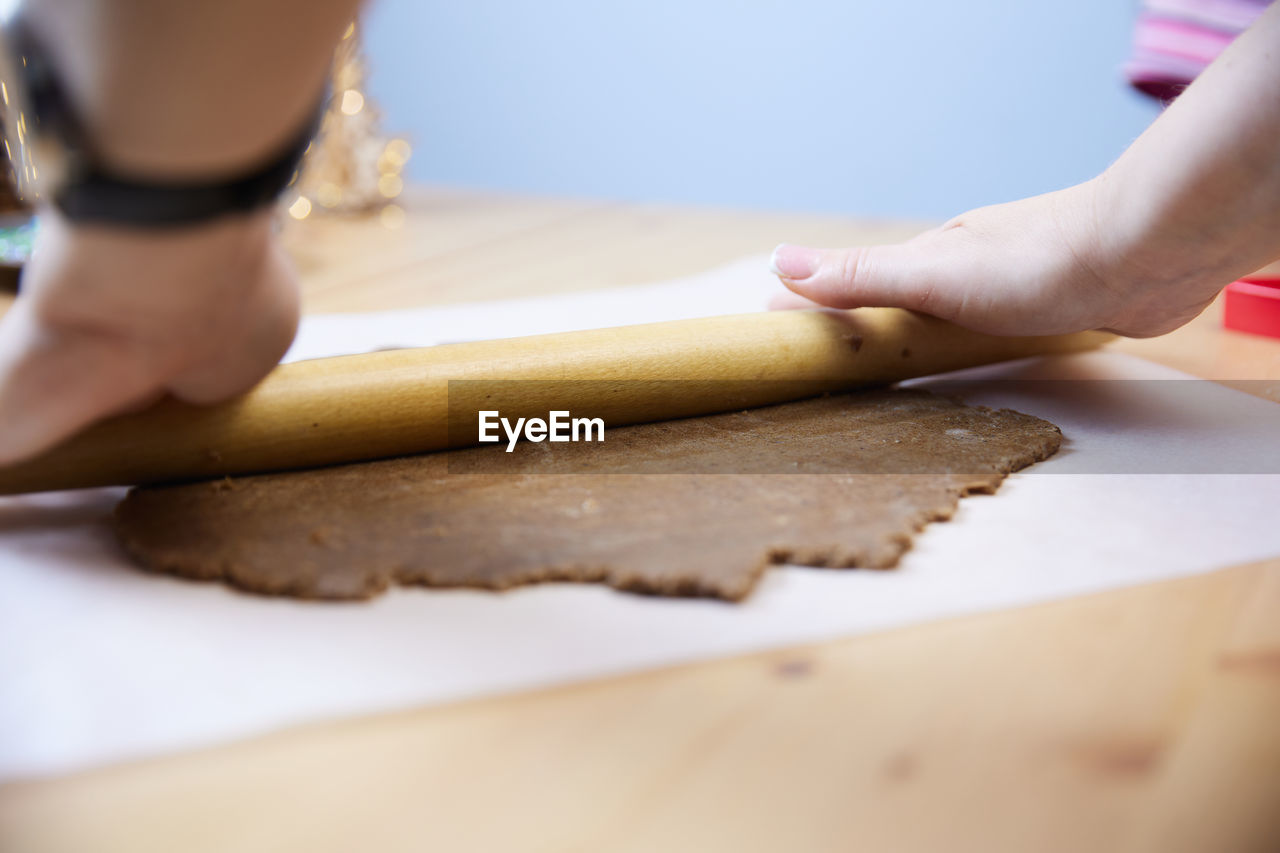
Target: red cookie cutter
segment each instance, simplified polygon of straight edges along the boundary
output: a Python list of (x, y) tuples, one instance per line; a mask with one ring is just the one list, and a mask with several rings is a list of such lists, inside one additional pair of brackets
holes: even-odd
[(1280, 338), (1280, 278), (1243, 278), (1227, 286), (1224, 293), (1223, 312), (1223, 325), (1227, 328), (1254, 334)]

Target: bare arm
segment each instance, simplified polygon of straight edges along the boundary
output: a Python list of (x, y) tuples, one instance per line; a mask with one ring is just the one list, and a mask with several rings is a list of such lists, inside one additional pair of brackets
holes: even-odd
[(217, 0), (213, 2), (175, 2), (163, 0), (27, 0), (27, 19), (53, 56), (61, 79), (70, 91), (76, 112), (103, 158), (116, 167), (152, 175), (217, 173), (253, 165), (271, 154), (296, 133), (313, 109), (324, 84), (334, 45), (358, 9), (354, 0)]

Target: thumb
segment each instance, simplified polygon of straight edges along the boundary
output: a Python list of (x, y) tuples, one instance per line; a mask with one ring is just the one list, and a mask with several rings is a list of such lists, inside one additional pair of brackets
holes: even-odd
[(779, 245), (772, 254), (771, 269), (791, 291), (826, 307), (851, 308), (867, 306), (897, 307), (929, 312), (934, 290), (932, 271), (927, 268), (925, 251), (917, 244), (908, 244), (842, 249), (816, 249), (786, 244)]

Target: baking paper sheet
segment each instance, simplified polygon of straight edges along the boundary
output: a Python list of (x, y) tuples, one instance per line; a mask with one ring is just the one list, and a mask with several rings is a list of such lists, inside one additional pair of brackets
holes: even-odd
[[(1180, 576), (1280, 555), (1280, 474), (1233, 473), (1277, 469), (1280, 406), (1220, 386), (1197, 382), (1006, 383), (1001, 378), (1185, 379), (1182, 374), (1126, 356), (1106, 352), (979, 369), (958, 387), (971, 402), (1010, 406), (1059, 423), (1069, 441), (1060, 456), (1007, 480), (997, 496), (965, 499), (953, 522), (929, 526), (895, 572), (771, 569), (746, 603), (646, 598), (598, 587), (555, 584), (501, 593), (397, 589), (369, 603), (305, 603), (240, 594), (219, 586), (148, 575), (128, 565), (104, 523), (121, 489), (0, 499), (0, 781), (77, 771), (107, 763), (202, 747), (314, 720), (402, 709), (854, 634)], [(755, 310), (776, 287), (763, 259), (754, 259), (693, 278), (626, 290), (382, 314), (320, 316), (308, 319), (290, 358)], [(1176, 473), (1099, 473), (1114, 470)]]

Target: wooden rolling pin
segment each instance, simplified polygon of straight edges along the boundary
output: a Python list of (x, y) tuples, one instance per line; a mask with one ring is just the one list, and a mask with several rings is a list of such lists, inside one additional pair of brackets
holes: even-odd
[(299, 362), (278, 367), (249, 394), (219, 405), (199, 407), (166, 400), (147, 410), (104, 421), (36, 459), (0, 470), (0, 494), (120, 484), (138, 484), (311, 467), (428, 451), (477, 442), (477, 410), (499, 410), (504, 418), (546, 416), (550, 409), (566, 409), (576, 417), (599, 417), (612, 426), (747, 408), (1032, 355), (1080, 351), (1098, 346), (1111, 336), (1100, 333), (1039, 337), (996, 337), (972, 332), (937, 319), (895, 309), (861, 309), (853, 312), (789, 311), (730, 316), (382, 352)]

